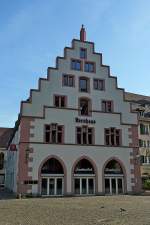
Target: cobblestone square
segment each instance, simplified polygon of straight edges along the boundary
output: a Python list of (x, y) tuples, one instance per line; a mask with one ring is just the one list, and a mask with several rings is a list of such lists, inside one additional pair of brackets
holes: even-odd
[(98, 197), (85, 197), (63, 198), (49, 198), (27, 199), (18, 199), (0, 200), (0, 225), (150, 225), (150, 196), (112, 196), (104, 197), (106, 196)]

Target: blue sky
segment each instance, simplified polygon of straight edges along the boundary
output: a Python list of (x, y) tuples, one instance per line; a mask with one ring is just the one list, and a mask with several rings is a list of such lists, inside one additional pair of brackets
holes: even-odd
[(37, 88), (39, 77), (46, 77), (47, 66), (54, 66), (56, 56), (62, 56), (64, 46), (70, 46), (72, 38), (79, 38), (79, 33), (81, 24), (85, 25), (87, 33), (87, 40), (95, 42), (96, 51), (103, 53), (103, 63), (111, 66), (111, 74), (118, 77), (118, 83), (119, 87), (123, 87), (127, 91), (146, 95), (150, 95), (150, 78), (149, 74), (150, 58), (149, 54), (150, 50), (150, 1), (146, 0), (92, 0), (37, 0), (0, 0), (0, 97), (0, 126), (7, 127), (13, 127), (19, 111), (20, 105), (20, 101), (28, 98), (30, 88)]

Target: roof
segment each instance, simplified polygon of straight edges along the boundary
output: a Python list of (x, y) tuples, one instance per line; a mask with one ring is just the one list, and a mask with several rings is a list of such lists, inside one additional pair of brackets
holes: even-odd
[(141, 95), (128, 92), (125, 92), (125, 99), (128, 101), (134, 102), (140, 104), (150, 104), (150, 96)]
[(3, 148), (7, 147), (8, 143), (13, 131), (13, 128), (8, 128), (0, 127), (0, 147), (5, 147)]

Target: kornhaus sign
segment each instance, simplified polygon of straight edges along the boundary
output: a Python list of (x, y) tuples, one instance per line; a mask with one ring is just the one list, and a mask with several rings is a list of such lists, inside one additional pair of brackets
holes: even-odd
[(86, 118), (87, 119), (81, 119), (77, 117), (75, 118), (75, 122), (80, 123), (93, 124), (97, 123), (96, 122), (95, 120), (91, 120)]

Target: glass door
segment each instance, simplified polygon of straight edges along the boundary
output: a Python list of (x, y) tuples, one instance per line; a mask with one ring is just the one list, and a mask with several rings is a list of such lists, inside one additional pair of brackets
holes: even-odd
[(115, 194), (122, 194), (124, 193), (123, 178), (124, 177), (107, 177), (109, 178), (105, 178), (105, 194), (112, 194), (110, 195)]
[(93, 178), (79, 177), (81, 178), (75, 178), (74, 181), (74, 193), (77, 195), (91, 195), (95, 193), (95, 179)]
[(49, 181), (49, 195), (55, 195), (55, 179), (54, 178), (50, 178)]
[(43, 195), (47, 195), (48, 193), (47, 187), (48, 181), (48, 179), (46, 178), (42, 178), (41, 187), (41, 194)]
[(64, 185), (63, 178), (61, 177), (44, 177), (46, 178), (42, 178), (41, 187), (41, 193), (44, 197), (45, 195), (49, 196), (59, 196), (63, 195), (63, 191)]
[(63, 193), (63, 179), (61, 178), (57, 178), (56, 185), (56, 195), (62, 195)]

